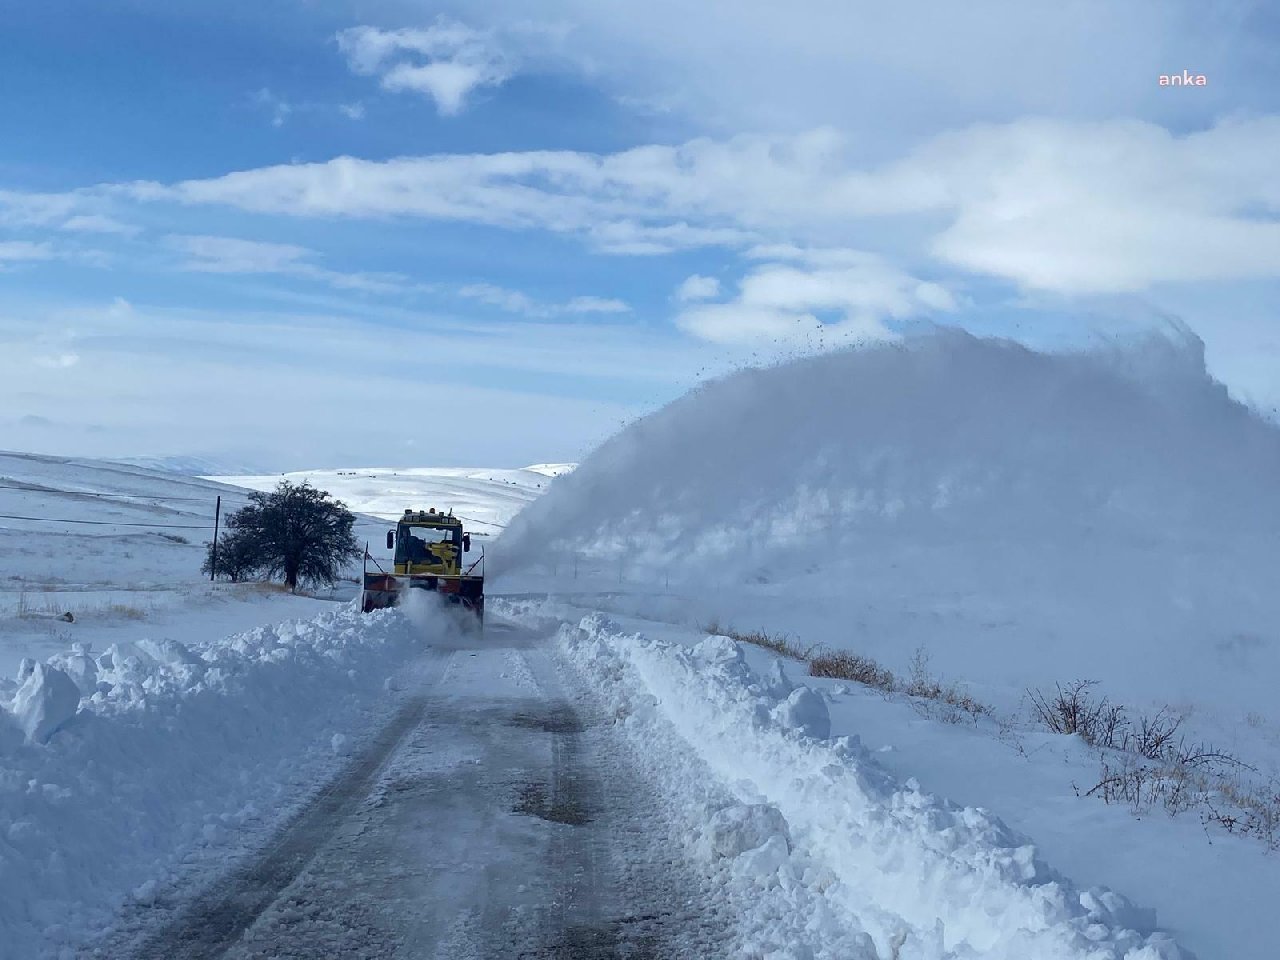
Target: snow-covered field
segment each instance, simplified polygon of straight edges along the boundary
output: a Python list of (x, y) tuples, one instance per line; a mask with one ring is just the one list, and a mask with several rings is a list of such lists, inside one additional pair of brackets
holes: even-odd
[(180, 636), (189, 644), (217, 639), (268, 620), (311, 614), (322, 608), (321, 601), (223, 584), (210, 584), (199, 569), (213, 531), (215, 497), (222, 496), (224, 513), (245, 503), (245, 489), (122, 463), (0, 452), (0, 655), (0, 678), (13, 678), (23, 657), (43, 659), (78, 642), (100, 650), (112, 643), (144, 636)]
[[(0, 452), (0, 677), (13, 677), (23, 656), (42, 659), (74, 643), (86, 643), (98, 649), (145, 634), (180, 636), (190, 645), (214, 640), (261, 623), (318, 612), (324, 606), (318, 601), (249, 587), (210, 583), (198, 572), (213, 531), (215, 499), (221, 495), (223, 516), (246, 503), (248, 490), (272, 490), (282, 477), (197, 478), (172, 472), (187, 462), (149, 461), (144, 464)], [(370, 543), (374, 556), (383, 556), (384, 519), (399, 516), (406, 507), (437, 506), (474, 519), (477, 534), (496, 532), (572, 465), (540, 464), (521, 469), (438, 469), (317, 471), (286, 475), (296, 483), (306, 479), (343, 499), (360, 515), (355, 532)]]
[(554, 478), (571, 472), (575, 464), (537, 464), (517, 469), (475, 468), (400, 468), (370, 467), (334, 470), (297, 471), (279, 475), (221, 476), (212, 479), (256, 490), (271, 490), (283, 479), (296, 483), (308, 482), (320, 489), (327, 490), (357, 513), (388, 519), (398, 518), (406, 508), (424, 509), (449, 509), (468, 520), (477, 534), (496, 535), (519, 511), (548, 490)]

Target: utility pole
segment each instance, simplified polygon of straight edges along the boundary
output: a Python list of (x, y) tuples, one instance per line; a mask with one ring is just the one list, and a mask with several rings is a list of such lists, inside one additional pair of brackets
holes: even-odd
[(210, 581), (214, 581), (216, 574), (217, 548), (220, 516), (221, 499), (220, 495), (216, 497), (215, 516), (215, 522), (213, 540), (211, 549), (210, 574)]

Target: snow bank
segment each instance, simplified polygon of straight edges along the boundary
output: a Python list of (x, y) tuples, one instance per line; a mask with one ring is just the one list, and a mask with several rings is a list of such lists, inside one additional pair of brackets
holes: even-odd
[[(710, 859), (728, 859), (768, 887), (785, 889), (796, 904), (806, 904), (808, 930), (848, 919), (871, 940), (848, 957), (975, 958), (1018, 960), (1172, 960), (1189, 956), (1155, 928), (1154, 912), (1136, 908), (1118, 894), (1102, 889), (1080, 890), (1041, 861), (1034, 846), (982, 809), (959, 807), (922, 792), (913, 781), (898, 782), (878, 765), (855, 737), (829, 741), (806, 730), (822, 733), (821, 715), (782, 675), (763, 679), (748, 667), (736, 642), (724, 637), (709, 637), (693, 649), (623, 631), (598, 613), (560, 631), (566, 654), (599, 684), (628, 728), (669, 725), (742, 802), (710, 813), (699, 846)], [(775, 941), (755, 944), (762, 955), (805, 956), (792, 930)], [(819, 938), (809, 956), (834, 956), (821, 946), (828, 938)], [(670, 790), (688, 789), (673, 781)]]
[(274, 821), (307, 784), (333, 766), (337, 731), (357, 730), (389, 674), (424, 644), (423, 628), (390, 611), (366, 617), (346, 608), (311, 620), (258, 628), (207, 646), (197, 654), (170, 638), (113, 645), (96, 657), (84, 645), (45, 664), (28, 664), (10, 701), (0, 703), (0, 951), (16, 957), (58, 956), (109, 924), (126, 896), (149, 897), (190, 860), (234, 854), (239, 831)]

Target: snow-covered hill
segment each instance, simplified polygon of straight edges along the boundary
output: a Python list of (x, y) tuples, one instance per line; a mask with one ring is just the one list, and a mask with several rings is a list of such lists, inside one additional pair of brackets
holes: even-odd
[(497, 533), (519, 512), (549, 489), (554, 478), (572, 472), (575, 464), (535, 464), (519, 469), (493, 468), (405, 468), (367, 467), (347, 469), (297, 471), (279, 475), (221, 476), (216, 480), (256, 490), (272, 490), (282, 479), (296, 483), (309, 482), (343, 500), (354, 512), (389, 519), (399, 517), (406, 508), (434, 508), (449, 510), (475, 524), (477, 533)]
[[(119, 639), (180, 633), (188, 643), (216, 638), (271, 618), (315, 610), (319, 602), (210, 584), (200, 572), (206, 542), (212, 538), (216, 498), (221, 496), (224, 513), (246, 503), (247, 490), (219, 483), (120, 462), (0, 452), (0, 681), (13, 676), (23, 656), (43, 657), (65, 651), (71, 642), (102, 646)], [(252, 603), (223, 603), (233, 597), (253, 599)], [(74, 621), (60, 619), (70, 612)]]
[(166, 457), (142, 457), (120, 458), (110, 462), (142, 467), (151, 470), (191, 477), (200, 476), (216, 476), (254, 473), (261, 469), (241, 462), (234, 462), (216, 458), (197, 456), (168, 456)]

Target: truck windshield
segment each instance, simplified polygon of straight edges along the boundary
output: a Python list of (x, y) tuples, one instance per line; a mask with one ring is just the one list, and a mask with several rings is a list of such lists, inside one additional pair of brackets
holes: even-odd
[[(444, 528), (436, 528), (420, 526), (401, 525), (396, 542), (395, 559), (397, 563), (406, 561), (423, 562), (433, 562), (440, 558), (443, 551), (439, 549), (439, 544), (451, 544), (461, 549), (461, 531), (460, 527)], [(452, 556), (457, 556), (456, 550)]]

